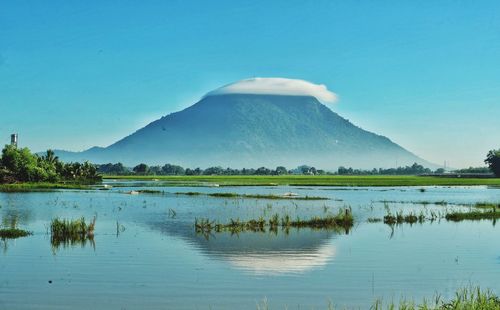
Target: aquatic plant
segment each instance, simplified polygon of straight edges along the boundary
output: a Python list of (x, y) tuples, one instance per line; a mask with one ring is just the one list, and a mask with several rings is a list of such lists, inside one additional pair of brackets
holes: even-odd
[(77, 244), (85, 245), (86, 242), (89, 241), (93, 242), (94, 233), (96, 220), (95, 216), (92, 221), (87, 224), (83, 217), (75, 220), (61, 219), (57, 218), (52, 221), (50, 226), (51, 236), (51, 240), (52, 246), (56, 248), (62, 245), (66, 246), (70, 244), (72, 245)]
[(309, 219), (302, 219), (298, 218), (294, 220), (287, 214), (281, 217), (277, 213), (272, 216), (266, 221), (262, 216), (258, 219), (252, 219), (247, 221), (243, 221), (239, 219), (230, 219), (229, 223), (223, 224), (207, 219), (195, 219), (195, 229), (196, 233), (209, 234), (212, 232), (220, 232), (227, 231), (232, 233), (236, 233), (249, 231), (254, 232), (265, 232), (266, 228), (271, 232), (277, 232), (279, 228), (286, 230), (293, 228), (329, 229), (336, 229), (343, 228), (346, 234), (353, 225), (354, 221), (351, 210), (349, 208), (344, 210), (340, 210), (337, 215), (330, 215), (323, 217), (313, 217)]
[(475, 209), (476, 208), (485, 209), (500, 209), (500, 203), (484, 202), (478, 202), (474, 204)]
[(28, 236), (33, 234), (31, 232), (20, 229), (14, 228), (8, 228), (6, 229), (0, 229), (0, 238), (3, 239), (14, 239)]
[(148, 189), (144, 189), (142, 190), (137, 190), (138, 193), (147, 194), (164, 194), (164, 192), (159, 190), (152, 190)]
[(400, 209), (394, 216), (389, 210), (387, 213), (383, 218), (383, 221), (385, 224), (392, 225), (405, 223), (410, 224), (418, 223), (416, 222), (423, 223), (425, 220), (425, 216), (422, 212), (418, 215), (414, 214), (416, 213), (410, 212), (409, 214), (405, 214)]
[(252, 199), (256, 199), (287, 200), (328, 200), (330, 199), (325, 197), (309, 196), (308, 195), (304, 196), (278, 195), (274, 194), (247, 194), (229, 193), (225, 192), (219, 193), (220, 192), (212, 193), (190, 192), (176, 192), (175, 195), (181, 195), (192, 196), (205, 195), (210, 197), (223, 198), (231, 198)]
[(451, 221), (460, 222), (458, 221), (469, 220), (483, 220), (487, 219), (492, 220), (500, 219), (500, 209), (490, 209), (486, 211), (482, 211), (456, 212), (451, 212), (446, 214), (445, 216), (446, 220)]

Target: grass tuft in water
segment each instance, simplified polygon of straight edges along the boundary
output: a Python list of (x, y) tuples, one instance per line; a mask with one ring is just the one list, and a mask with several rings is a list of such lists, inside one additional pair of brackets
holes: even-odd
[(451, 212), (446, 214), (445, 216), (446, 220), (451, 221), (460, 222), (458, 221), (469, 220), (495, 220), (500, 219), (500, 209), (490, 209), (486, 211), (480, 211), (458, 212)]
[(159, 195), (164, 194), (164, 192), (159, 190), (152, 190), (148, 189), (144, 189), (142, 190), (137, 190), (138, 193), (147, 194), (155, 194)]
[(0, 238), (3, 239), (14, 239), (28, 236), (33, 234), (31, 232), (20, 229), (14, 228), (10, 228), (6, 229), (0, 229)]
[(190, 192), (177, 192), (176, 195), (196, 196), (203, 195), (211, 197), (222, 198), (228, 198), (257, 199), (288, 200), (328, 200), (330, 199), (325, 197), (309, 196), (293, 196), (287, 195), (265, 194), (249, 194), (227, 193), (212, 193)]
[(82, 217), (82, 218), (74, 220), (62, 219), (57, 218), (52, 220), (50, 228), (51, 234), (51, 242), (53, 246), (57, 248), (61, 245), (65, 246), (70, 245), (79, 244), (84, 245), (87, 240), (93, 242), (94, 232), (96, 220), (95, 216), (92, 221), (88, 223), (84, 220), (86, 219)]
[(370, 309), (377, 310), (389, 309), (394, 310), (456, 310), (500, 310), (500, 298), (488, 290), (484, 291), (477, 287), (473, 287), (469, 288), (464, 288), (457, 291), (454, 298), (449, 301), (445, 301), (438, 295), (435, 296), (432, 301), (424, 299), (419, 305), (412, 300), (408, 300), (402, 299), (399, 303), (391, 302), (385, 304), (380, 300), (375, 301)]
[(232, 233), (247, 232), (265, 232), (267, 228), (271, 232), (277, 232), (279, 228), (286, 230), (293, 228), (330, 229), (336, 229), (343, 228), (347, 233), (352, 226), (354, 222), (351, 210), (349, 208), (341, 211), (336, 215), (330, 215), (323, 217), (315, 217), (308, 219), (302, 219), (298, 218), (293, 221), (289, 215), (285, 215), (281, 217), (276, 213), (267, 220), (262, 217), (258, 219), (252, 219), (247, 221), (243, 221), (239, 219), (231, 219), (228, 223), (223, 224), (207, 219), (195, 219), (195, 229), (196, 233), (209, 234), (212, 232), (223, 232), (227, 231)]

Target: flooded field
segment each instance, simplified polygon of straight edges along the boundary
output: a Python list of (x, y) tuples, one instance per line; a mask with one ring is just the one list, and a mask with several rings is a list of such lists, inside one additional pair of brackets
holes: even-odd
[[(63, 190), (52, 192), (0, 193), (0, 216), (2, 228), (14, 227), (31, 231), (33, 235), (16, 239), (0, 239), (0, 309), (256, 309), (258, 305), (268, 305), (270, 309), (326, 309), (329, 304), (340, 307), (367, 308), (378, 298), (397, 301), (403, 296), (419, 300), (439, 292), (443, 298), (452, 297), (457, 288), (475, 284), (500, 294), (500, 232), (495, 220), (449, 221), (444, 216), (453, 211), (470, 211), (477, 202), (500, 203), (500, 188), (482, 186), (470, 187), (290, 187), (177, 187), (150, 182), (108, 181), (109, 187), (90, 191)], [(203, 233), (196, 232), (195, 223), (199, 218), (224, 223), (237, 219), (244, 221), (261, 218), (267, 220), (276, 215), (293, 219), (334, 215), (349, 209), (354, 218), (354, 225), (347, 230), (298, 228), (237, 232), (227, 231)], [(54, 240), (51, 235), (51, 222), (55, 219), (81, 219), (96, 219), (94, 235), (76, 240)], [(422, 215), (426, 220), (421, 223), (388, 225), (383, 222), (384, 215), (398, 213)]]

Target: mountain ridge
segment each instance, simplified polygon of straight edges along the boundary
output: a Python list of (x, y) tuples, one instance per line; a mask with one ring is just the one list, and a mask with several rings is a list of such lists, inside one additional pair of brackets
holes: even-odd
[(409, 165), (415, 162), (428, 166), (432, 165), (393, 142), (389, 138), (364, 130), (337, 114), (312, 96), (302, 95), (246, 94), (219, 94), (204, 97), (193, 105), (183, 110), (166, 115), (105, 148), (95, 147), (79, 153), (57, 152), (63, 160), (88, 160), (99, 163), (116, 162), (133, 165), (143, 162), (150, 164), (176, 163), (188, 167), (228, 166), (235, 168), (286, 165), (292, 167), (302, 164), (307, 164), (326, 169), (335, 169), (339, 166), (350, 166), (358, 168), (394, 167), (396, 163)]

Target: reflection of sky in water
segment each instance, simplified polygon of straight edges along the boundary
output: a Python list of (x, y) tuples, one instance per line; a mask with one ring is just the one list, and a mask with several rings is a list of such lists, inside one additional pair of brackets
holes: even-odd
[[(16, 309), (42, 306), (46, 308), (103, 309), (124, 307), (128, 309), (217, 309), (255, 309), (255, 303), (266, 296), (272, 308), (282, 309), (284, 305), (325, 308), (329, 299), (339, 306), (366, 307), (375, 297), (398, 298), (402, 295), (418, 298), (431, 296), (437, 291), (449, 298), (458, 287), (473, 283), (500, 293), (500, 249), (498, 245), (500, 230), (489, 222), (437, 223), (396, 227), (392, 236), (390, 228), (383, 224), (367, 224), (364, 219), (385, 214), (381, 200), (406, 201), (443, 201), (466, 203), (481, 201), (500, 201), (500, 189), (488, 189), (484, 187), (428, 188), (422, 193), (416, 188), (385, 188), (346, 190), (327, 188), (302, 189), (285, 187), (183, 188), (161, 188), (167, 192), (188, 191), (259, 193), (282, 193), (291, 191), (312, 196), (326, 196), (343, 201), (273, 201), (149, 195), (129, 195), (115, 192), (128, 189), (114, 188), (110, 191), (13, 194), (0, 193), (0, 223), (10, 223), (15, 219), (16, 225), (34, 232), (34, 236), (8, 241), (7, 248), (0, 255), (0, 308)], [(195, 217), (207, 217), (224, 221), (232, 217), (248, 218), (285, 212), (306, 217), (325, 214), (325, 205), (333, 213), (345, 204), (352, 205), (357, 223), (349, 235), (338, 235), (333, 232), (305, 230), (273, 233), (216, 234), (207, 239), (194, 233), (192, 225)], [(53, 217), (76, 218), (83, 216), (90, 219), (97, 214), (95, 249), (88, 245), (60, 248), (53, 254), (47, 228)], [(406, 204), (390, 205), (395, 210), (422, 210), (422, 206)], [(126, 228), (116, 235), (117, 222)], [(175, 219), (169, 216), (169, 208), (176, 211)], [(438, 209), (442, 206), (428, 206)]]

